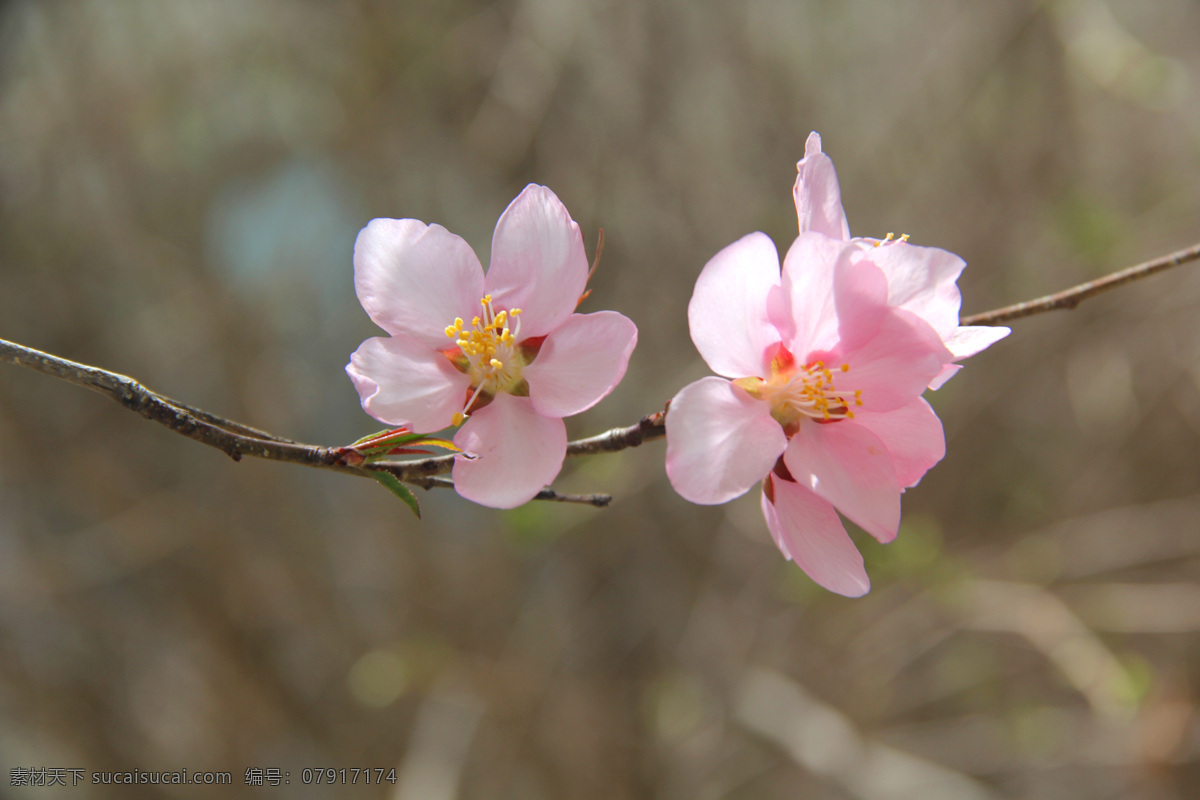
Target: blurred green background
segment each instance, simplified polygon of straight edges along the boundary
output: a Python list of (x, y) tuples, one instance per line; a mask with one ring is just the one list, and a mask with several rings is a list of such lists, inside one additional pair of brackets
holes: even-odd
[[(771, 545), (754, 493), (722, 508), (692, 507), (669, 489), (661, 444), (568, 463), (557, 489), (615, 493), (609, 510), (539, 504), (504, 513), (473, 506), (449, 492), (422, 492), (423, 522), (372, 482), (254, 460), (236, 464), (79, 388), (12, 366), (0, 370), (0, 795), (51, 797), (699, 798), (1195, 798), (1200, 791), (1200, 271), (1192, 265), (1060, 312), (1029, 319), (931, 398), (946, 425), (949, 456), (904, 498), (905, 526), (892, 546), (860, 541), (875, 588), (853, 601), (818, 590)], [(552, 186), (582, 226), (590, 251), (602, 226), (607, 246), (585, 310), (618, 309), (638, 323), (641, 340), (625, 380), (601, 406), (567, 422), (573, 437), (632, 423), (707, 371), (688, 339), (685, 307), (704, 261), (739, 235), (763, 229), (784, 248), (796, 231), (790, 189), (808, 131), (818, 130), (838, 168), (853, 234), (903, 233), (966, 257), (965, 312), (1025, 300), (1194, 243), (1200, 229), (1200, 6), (1191, 0), (803, 1), (453, 0), (9, 2), (0, 4), (0, 336), (132, 376), (162, 393), (288, 437), (337, 446), (374, 430), (342, 368), (373, 327), (353, 296), (351, 254), (355, 232), (376, 215), (437, 221), (473, 243), (484, 262), (496, 216), (528, 181)], [(233, 787), (10, 788), (11, 767), (232, 771)], [(395, 767), (395, 785), (302, 786), (304, 767)], [(288, 769), (291, 786), (255, 790), (242, 785), (246, 767)]]

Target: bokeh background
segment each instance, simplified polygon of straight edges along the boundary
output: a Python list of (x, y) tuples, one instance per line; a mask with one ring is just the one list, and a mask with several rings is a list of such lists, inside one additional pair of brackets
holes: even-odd
[[(132, 415), (97, 394), (9, 365), (0, 372), (0, 795), (49, 797), (696, 798), (1195, 798), (1200, 792), (1200, 271), (1192, 265), (1063, 311), (1028, 319), (931, 398), (946, 427), (949, 456), (906, 496), (902, 534), (885, 548), (858, 534), (875, 588), (853, 601), (819, 590), (772, 547), (754, 493), (724, 507), (692, 507), (669, 489), (661, 444), (568, 463), (557, 489), (615, 493), (609, 510), (535, 503), (507, 513), (475, 507), (447, 491), (422, 493), (422, 522), (372, 482), (252, 459), (239, 463)], [(551, 185), (582, 225), (590, 251), (601, 227), (607, 243), (586, 309), (617, 308), (639, 324), (641, 340), (625, 380), (605, 403), (567, 423), (574, 437), (632, 423), (707, 371), (688, 339), (685, 304), (704, 261), (739, 235), (763, 229), (785, 248), (796, 229), (790, 189), (808, 131), (819, 130), (838, 168), (853, 233), (878, 237), (891, 230), (965, 256), (965, 312), (1025, 300), (1194, 243), (1200, 233), (1200, 6), (1190, 0), (808, 1), (460, 0), (303, 2), (112, 0), (0, 3), (0, 336), (136, 377), (155, 390), (284, 436), (335, 446), (381, 427), (362, 412), (342, 366), (373, 327), (353, 296), (351, 252), (355, 232), (376, 215), (439, 221), (486, 254), (496, 216), (528, 181)], [(230, 770), (233, 786), (12, 788), (11, 768)], [(351, 787), (303, 786), (304, 767), (395, 768), (396, 783)], [(245, 787), (246, 768), (288, 770), (290, 786)]]

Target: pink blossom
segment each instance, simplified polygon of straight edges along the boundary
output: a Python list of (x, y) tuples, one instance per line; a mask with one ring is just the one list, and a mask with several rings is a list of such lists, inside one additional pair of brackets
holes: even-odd
[(453, 469), (454, 485), (461, 496), (487, 506), (510, 508), (527, 502), (558, 475), (565, 457), (567, 437), (562, 419), (592, 407), (621, 381), (638, 336), (634, 322), (614, 311), (574, 314), (587, 282), (588, 266), (579, 227), (551, 189), (531, 184), (504, 210), (493, 234), (490, 269), (486, 273), (466, 242), (440, 226), (411, 219), (374, 219), (357, 236), (354, 255), (356, 293), (369, 316), (391, 336), (367, 339), (353, 354), (346, 368), (367, 413), (385, 423), (427, 432), (461, 424), (453, 442), (477, 458), (458, 460)]
[(883, 543), (898, 534), (901, 495), (945, 455), (941, 423), (921, 394), (940, 385), (958, 368), (952, 362), (978, 352), (1008, 333), (1007, 329), (959, 327), (960, 296), (955, 283), (964, 265), (960, 258), (938, 248), (916, 247), (902, 240), (850, 239), (833, 164), (822, 152), (815, 132), (808, 141), (795, 191), (800, 234), (788, 250), (781, 270), (775, 245), (762, 233), (750, 234), (720, 251), (703, 268), (688, 309), (692, 341), (717, 377), (704, 378), (685, 387), (672, 399), (667, 416), (667, 476), (684, 499), (703, 504), (723, 504), (762, 482), (764, 515), (776, 545), (822, 587), (852, 597), (870, 590), (862, 559), (839, 518), (838, 511)]
[[(964, 326), (958, 325), (961, 297), (956, 282), (966, 264), (959, 256), (940, 248), (917, 246), (908, 243), (906, 235), (895, 241), (890, 233), (886, 239), (850, 239), (848, 223), (842, 206), (838, 179), (831, 159), (822, 152), (820, 135), (813, 131), (807, 139), (805, 157), (797, 165), (798, 175), (793, 189), (800, 233), (818, 233), (835, 240), (853, 243), (859, 257), (866, 257), (882, 269), (888, 281), (888, 302), (921, 316), (937, 331), (956, 362), (982, 351), (1011, 332), (1008, 327)], [(930, 388), (937, 389), (962, 367), (957, 364), (948, 364), (931, 383)]]

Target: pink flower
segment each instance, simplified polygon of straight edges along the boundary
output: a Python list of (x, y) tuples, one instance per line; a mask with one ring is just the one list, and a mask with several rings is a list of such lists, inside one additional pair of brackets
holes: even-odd
[(558, 475), (565, 457), (567, 437), (562, 419), (592, 407), (621, 381), (638, 336), (634, 322), (614, 311), (574, 314), (588, 278), (588, 266), (580, 229), (550, 189), (530, 184), (513, 201), (499, 219), (493, 236), (490, 267), (486, 275), (472, 249), (460, 238), (438, 225), (410, 219), (374, 219), (357, 237), (354, 255), (356, 293), (369, 316), (391, 336), (368, 339), (353, 353), (347, 371), (368, 414), (389, 425), (406, 425), (417, 431), (435, 431), (451, 425), (462, 425), (453, 442), (478, 458), (456, 462), (452, 474), (459, 495), (484, 505), (507, 509), (525, 503)]
[(780, 267), (775, 245), (762, 233), (750, 234), (720, 251), (702, 270), (688, 308), (692, 341), (717, 377), (704, 378), (680, 390), (667, 411), (667, 474), (677, 492), (692, 502), (715, 505), (738, 497), (762, 480), (762, 507), (771, 535), (781, 551), (823, 587), (850, 597), (870, 590), (862, 559), (840, 520), (838, 510), (881, 542), (891, 541), (899, 531), (900, 495), (945, 455), (941, 422), (921, 395), (928, 386), (939, 385), (957, 369), (953, 361), (979, 351), (1008, 332), (958, 327), (959, 296), (955, 283), (964, 263), (946, 251), (909, 245), (904, 241), (850, 239), (834, 170), (815, 133), (809, 139), (795, 192), (800, 231)]
[[(959, 256), (939, 248), (909, 245), (906, 236), (894, 241), (890, 233), (885, 240), (849, 238), (849, 228), (841, 202), (839, 185), (832, 160), (822, 152), (820, 135), (812, 131), (806, 142), (805, 157), (797, 164), (798, 176), (793, 190), (800, 234), (816, 233), (837, 241), (850, 242), (883, 270), (888, 282), (888, 301), (923, 318), (937, 331), (956, 362), (982, 351), (1011, 332), (1008, 327), (962, 326), (958, 324), (961, 299), (956, 282), (966, 264)], [(951, 363), (930, 383), (930, 388), (937, 389), (962, 367)], [(888, 245), (876, 251), (879, 244)]]

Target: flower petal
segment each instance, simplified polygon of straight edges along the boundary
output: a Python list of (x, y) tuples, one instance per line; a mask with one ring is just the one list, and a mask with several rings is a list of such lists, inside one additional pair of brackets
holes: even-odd
[(687, 500), (700, 504), (720, 504), (743, 494), (769, 473), (787, 446), (787, 440), (780, 425), (770, 415), (769, 404), (752, 398), (742, 389), (720, 378), (710, 376), (686, 386), (671, 400), (666, 417), (667, 448), (666, 472), (675, 490)]
[(792, 353), (803, 361), (807, 353), (817, 350), (827, 350), (835, 345), (838, 335), (837, 315), (833, 299), (833, 279), (835, 267), (846, 244), (819, 233), (808, 232), (800, 234), (793, 242), (784, 258), (783, 273), (784, 291), (789, 299), (790, 320), (786, 332), (782, 325), (778, 326), (787, 336), (786, 340)]
[(831, 503), (846, 516), (883, 543), (891, 541), (897, 533), (900, 517), (900, 484), (888, 449), (879, 436), (850, 419), (828, 424), (804, 422), (792, 438), (784, 455), (785, 464), (797, 482)]
[(890, 455), (900, 487), (914, 487), (927, 471), (939, 462), (945, 455), (945, 439), (942, 424), (930, 405), (922, 398), (917, 398), (909, 404), (885, 413), (858, 412), (854, 418), (854, 422), (872, 432), (884, 443)]
[(772, 478), (774, 504), (763, 495), (761, 505), (769, 529), (779, 549), (819, 585), (833, 592), (850, 597), (866, 595), (870, 586), (861, 555), (847, 533), (833, 506), (807, 489), (793, 482)]
[(496, 310), (521, 308), (520, 329), (522, 338), (547, 335), (574, 312), (586, 285), (589, 268), (580, 229), (556, 195), (546, 187), (530, 183), (510, 204), (499, 219), (493, 235), (490, 266), (486, 278), (486, 285), (493, 298)]
[(363, 409), (373, 417), (390, 425), (408, 424), (417, 432), (432, 432), (450, 426), (454, 412), (462, 411), (469, 382), (468, 377), (458, 372), (442, 354), (406, 335), (366, 339), (352, 355), (346, 370), (359, 393)]
[(845, 391), (861, 390), (862, 410), (880, 412), (890, 411), (908, 403), (920, 395), (950, 361), (951, 357), (934, 330), (920, 318), (901, 309), (887, 308), (876, 327), (874, 336), (855, 350), (836, 354), (830, 363), (847, 365), (848, 371), (835, 374), (838, 389)]
[(852, 259), (853, 251), (848, 247), (834, 268), (833, 297), (837, 312), (839, 333), (842, 351), (858, 349), (878, 334), (879, 327), (888, 311), (888, 281), (882, 270), (869, 261)]
[(449, 345), (444, 329), (460, 316), (468, 320), (478, 309), (484, 286), (483, 270), (476, 256), (464, 240), (436, 224), (428, 225), (413, 219), (375, 219), (359, 232), (354, 249), (355, 286), (359, 300), (373, 321), (391, 334), (406, 334), (435, 350)]
[(561, 418), (579, 413), (593, 406), (616, 386), (624, 376), (630, 356), (637, 342), (637, 329), (633, 322), (623, 315), (613, 311), (602, 311), (586, 315), (573, 314), (546, 338), (535, 360), (524, 369), (522, 374), (529, 383), (529, 396), (535, 410), (545, 416)]
[(955, 375), (958, 371), (962, 369), (962, 365), (952, 363), (943, 365), (941, 372), (929, 383), (928, 388), (935, 391), (939, 389)]
[(811, 230), (841, 241), (849, 240), (849, 229), (840, 198), (840, 188), (834, 167), (830, 158), (822, 152), (820, 135), (813, 131), (806, 141), (805, 156), (797, 165), (798, 175), (794, 188), (794, 195), (800, 234)]
[(977, 354), (1010, 334), (1012, 329), (1001, 326), (963, 326), (957, 328), (945, 341), (946, 346), (952, 354), (955, 361)]
[(961, 297), (956, 282), (966, 264), (958, 255), (939, 248), (916, 246), (900, 240), (877, 245), (869, 240), (863, 240), (861, 253), (863, 258), (871, 261), (882, 269), (887, 279), (889, 304), (903, 308), (919, 316), (931, 325), (946, 340), (958, 326)]
[(763, 377), (769, 357), (766, 352), (781, 341), (780, 333), (772, 323), (768, 303), (771, 296), (777, 296), (775, 302), (782, 301), (779, 258), (774, 244), (764, 233), (756, 232), (743, 237), (720, 251), (708, 261), (698, 278), (688, 308), (689, 327), (693, 342), (708, 365), (715, 372), (730, 378)]
[(478, 456), (472, 460), (457, 458), (452, 473), (457, 492), (469, 501), (496, 508), (513, 508), (529, 501), (558, 475), (565, 457), (567, 441), (565, 427), (561, 419), (542, 416), (536, 413), (528, 399), (500, 393), (489, 405), (473, 413), (454, 438), (455, 445)]

